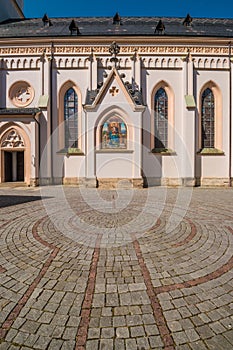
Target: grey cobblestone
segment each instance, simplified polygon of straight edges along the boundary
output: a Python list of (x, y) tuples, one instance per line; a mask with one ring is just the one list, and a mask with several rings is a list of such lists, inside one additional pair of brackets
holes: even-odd
[(110, 338), (114, 338), (115, 332), (114, 333), (114, 328), (110, 328), (110, 327), (108, 328), (102, 328), (101, 331), (101, 338), (105, 339)]
[(130, 327), (130, 329), (131, 337), (135, 338), (136, 337), (144, 337), (146, 335), (143, 326), (133, 326), (135, 327)]
[(204, 326), (197, 327), (196, 330), (200, 336), (200, 338), (205, 339), (209, 338), (214, 336), (214, 334), (210, 327), (208, 325), (204, 325)]
[(113, 326), (115, 327), (126, 326), (126, 320), (125, 316), (114, 316), (113, 319)]
[(86, 350), (99, 350), (99, 345), (98, 347), (99, 341), (97, 340), (88, 340), (86, 344)]
[(162, 340), (160, 336), (150, 336), (149, 338), (149, 342), (152, 349), (157, 348), (161, 348), (163, 347), (163, 343)]
[(141, 315), (127, 315), (126, 318), (127, 327), (128, 326), (141, 325), (143, 323)]
[(152, 325), (146, 325), (144, 326), (145, 330), (147, 336), (154, 335), (159, 335), (159, 331), (157, 326), (154, 324)]
[(116, 336), (119, 338), (129, 338), (129, 329), (126, 327), (119, 327), (117, 328), (116, 329)]
[(48, 348), (50, 341), (51, 343), (51, 339), (50, 337), (40, 336), (37, 340), (33, 346), (35, 349), (39, 349), (46, 350)]
[(137, 348), (137, 344), (135, 339), (127, 339), (126, 342), (126, 350), (135, 350)]
[(125, 349), (125, 343), (123, 339), (115, 339), (114, 342), (114, 350), (120, 350)]
[(101, 339), (100, 342), (100, 350), (104, 350), (113, 349), (113, 340), (111, 339)]
[(183, 331), (179, 331), (181, 332), (176, 332), (173, 334), (174, 340), (176, 345), (179, 345), (184, 344), (188, 342), (188, 338), (185, 332)]
[(148, 339), (145, 337), (141, 337), (143, 338), (138, 338), (136, 339), (138, 348), (141, 349), (143, 349), (148, 350), (150, 347)]
[[(178, 215), (176, 204), (179, 189), (166, 189), (166, 198), (161, 195), (161, 189), (124, 192), (132, 197), (126, 208), (120, 211), (111, 207), (111, 197), (113, 192), (103, 190), (91, 191), (75, 187), (62, 189), (72, 211), (73, 220), (60, 205), (61, 198), (56, 194), (40, 200), (38, 189), (8, 190), (0, 188), (0, 195), (11, 197), (11, 207), (4, 207), (3, 200), (0, 196), (0, 226), (0, 242), (1, 246), (0, 259), (1, 298), (0, 305), (0, 326), (12, 316), (16, 318), (0, 345), (1, 350), (25, 349), (56, 350), (73, 350), (76, 346), (76, 336), (86, 316), (86, 350), (130, 350), (164, 349), (164, 338), (169, 334), (176, 350), (231, 350), (233, 346), (232, 294), (233, 280), (231, 257), (233, 249), (233, 236), (229, 228), (233, 229), (232, 189), (193, 189), (192, 199), (188, 207), (184, 209), (184, 218)], [(155, 227), (148, 228), (152, 208), (158, 208), (161, 214)], [(102, 236), (99, 250), (94, 253), (94, 244), (98, 234)], [(140, 216), (140, 212), (143, 208), (150, 192), (150, 208)], [(28, 197), (28, 202), (17, 204), (17, 196)], [(134, 225), (132, 233), (130, 228), (135, 218), (140, 218), (140, 225)], [(177, 223), (166, 233), (166, 226), (169, 221)], [(97, 260), (95, 272), (90, 270), (95, 256)], [(48, 260), (53, 251), (54, 247), (58, 248), (57, 255)], [(136, 234), (137, 240), (133, 243), (130, 234)], [(45, 203), (51, 214), (46, 218)], [(66, 234), (70, 232), (74, 232), (75, 240)], [(39, 197), (32, 205), (31, 201), (35, 195)], [(14, 313), (14, 309), (20, 306), (20, 313)], [(83, 226), (90, 228), (81, 233)], [(33, 293), (25, 294), (28, 288)], [(36, 233), (31, 229), (37, 225)], [(166, 327), (159, 327), (165, 321)], [(100, 206), (104, 199), (106, 205)], [(11, 221), (2, 219), (9, 217)], [(119, 198), (118, 204), (123, 205)], [(88, 282), (90, 272), (92, 277)], [(38, 280), (35, 286), (32, 282)]]

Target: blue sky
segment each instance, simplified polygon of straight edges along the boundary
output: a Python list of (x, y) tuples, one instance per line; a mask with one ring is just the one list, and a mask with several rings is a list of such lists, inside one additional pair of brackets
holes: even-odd
[(97, 1), (89, 0), (24, 0), (24, 11), (25, 17), (42, 17), (46, 12), (49, 17), (68, 17), (91, 16), (113, 16), (118, 11), (121, 16), (171, 16), (184, 17), (188, 12), (193, 17), (210, 17), (233, 18), (233, 0), (214, 0), (210, 1), (204, 0), (95, 0)]

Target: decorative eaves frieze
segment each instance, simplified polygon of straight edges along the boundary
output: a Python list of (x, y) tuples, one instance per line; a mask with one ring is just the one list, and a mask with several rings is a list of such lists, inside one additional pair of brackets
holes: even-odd
[[(122, 45), (120, 49), (120, 54), (132, 54), (137, 50), (138, 54), (182, 54), (182, 55), (186, 54), (188, 50), (192, 54), (208, 54), (212, 55), (229, 54), (229, 48), (226, 46), (189, 46), (184, 45), (180, 46), (168, 45), (141, 45), (143, 46)], [(54, 54), (60, 55), (63, 54), (69, 55), (70, 54), (90, 54), (93, 52), (96, 54), (109, 54), (109, 46), (105, 45), (97, 46), (86, 46), (82, 45), (76, 46), (69, 45), (65, 46), (54, 46)], [(44, 54), (51, 55), (51, 47), (41, 47), (37, 46), (33, 47), (26, 46), (24, 47), (0, 47), (0, 56), (9, 55), (40, 55)], [(233, 48), (231, 48), (231, 54), (233, 54)]]

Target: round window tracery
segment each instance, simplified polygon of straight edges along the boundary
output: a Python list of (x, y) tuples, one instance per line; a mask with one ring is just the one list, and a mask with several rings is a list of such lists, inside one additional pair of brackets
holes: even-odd
[(106, 120), (102, 126), (101, 136), (101, 140), (102, 148), (105, 149), (126, 149), (127, 147), (127, 129), (126, 125), (120, 117), (114, 116)]
[(25, 107), (29, 105), (32, 101), (34, 97), (34, 91), (32, 87), (29, 83), (24, 81), (19, 81), (21, 82), (17, 82), (11, 86), (9, 93), (9, 96), (12, 101), (13, 104), (18, 107)]

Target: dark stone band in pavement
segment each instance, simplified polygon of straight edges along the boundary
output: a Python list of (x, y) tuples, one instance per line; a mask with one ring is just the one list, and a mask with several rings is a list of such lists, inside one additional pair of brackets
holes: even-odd
[(91, 309), (94, 293), (95, 283), (97, 271), (97, 265), (99, 260), (100, 250), (100, 244), (102, 236), (103, 235), (98, 235), (96, 240), (95, 247), (93, 254), (90, 270), (88, 278), (87, 288), (86, 288), (84, 300), (82, 305), (81, 314), (81, 318), (77, 333), (75, 350), (85, 350), (85, 346), (87, 338), (88, 331), (90, 319)]
[(48, 258), (43, 265), (37, 276), (34, 280), (32, 284), (30, 285), (25, 293), (21, 298), (18, 303), (9, 314), (7, 318), (0, 329), (0, 339), (4, 339), (6, 337), (7, 333), (25, 305), (43, 277), (46, 273), (51, 263), (57, 255), (59, 251), (59, 249), (53, 245), (43, 240), (38, 234), (37, 229), (38, 227), (43, 221), (47, 216), (45, 216), (39, 220), (35, 223), (32, 229), (32, 233), (34, 238), (43, 245), (53, 250), (50, 254)]
[(162, 340), (164, 344), (164, 349), (167, 350), (171, 350), (175, 349), (174, 341), (166, 323), (160, 304), (154, 289), (153, 286), (149, 272), (143, 258), (139, 243), (134, 234), (132, 234), (133, 245), (136, 253), (137, 257), (144, 279), (147, 290), (147, 293), (150, 299), (155, 319), (155, 322), (159, 329)]
[(158, 294), (168, 292), (175, 290), (179, 290), (184, 288), (188, 288), (196, 286), (210, 281), (222, 276), (224, 274), (231, 270), (233, 267), (233, 255), (228, 261), (227, 263), (223, 265), (219, 268), (211, 273), (204, 276), (181, 283), (174, 284), (170, 285), (160, 286), (162, 287), (156, 287), (154, 288), (156, 293)]
[(197, 233), (196, 227), (192, 221), (188, 218), (186, 218), (186, 219), (190, 225), (191, 227), (191, 233), (183, 240), (175, 244), (173, 244), (173, 247), (179, 247), (188, 243), (194, 238)]
[(6, 272), (6, 269), (0, 265), (0, 273)]

